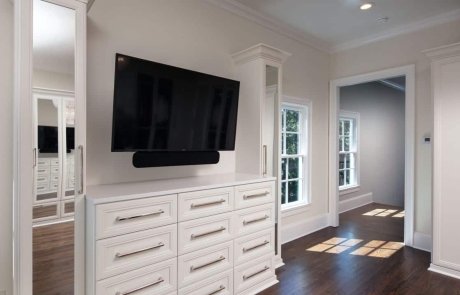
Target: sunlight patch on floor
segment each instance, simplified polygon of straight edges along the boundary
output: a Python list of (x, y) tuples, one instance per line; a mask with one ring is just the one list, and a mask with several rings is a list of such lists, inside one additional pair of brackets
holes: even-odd
[(396, 213), (396, 214), (391, 217), (397, 217), (399, 218), (404, 217), (404, 211), (402, 211), (398, 213), (396, 212), (399, 210), (391, 209), (375, 209), (373, 210), (368, 212), (361, 215), (368, 216), (370, 216), (385, 217), (390, 215)]

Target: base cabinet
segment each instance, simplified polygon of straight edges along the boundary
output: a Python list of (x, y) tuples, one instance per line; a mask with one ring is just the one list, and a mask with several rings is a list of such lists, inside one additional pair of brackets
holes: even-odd
[(110, 295), (144, 294), (167, 295), (171, 294), (194, 295), (254, 294), (278, 282), (275, 275), (275, 198), (274, 193), (275, 179), (252, 176), (252, 183), (222, 183), (221, 187), (203, 190), (195, 187), (183, 188), (180, 193), (172, 194), (152, 191), (152, 196), (129, 194), (129, 198), (121, 196), (123, 200), (117, 201), (110, 197), (102, 200), (96, 196), (92, 199), (90, 187), (87, 197), (87, 294)]

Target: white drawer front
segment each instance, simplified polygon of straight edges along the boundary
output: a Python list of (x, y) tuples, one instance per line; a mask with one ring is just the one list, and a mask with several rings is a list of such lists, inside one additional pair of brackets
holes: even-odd
[(50, 166), (40, 166), (38, 167), (37, 168), (37, 173), (38, 175), (49, 174), (50, 172)]
[(54, 166), (58, 166), (59, 164), (59, 160), (57, 159), (51, 159), (50, 162), (51, 165)]
[(50, 159), (48, 158), (38, 158), (37, 160), (37, 164), (39, 167), (42, 166), (49, 166), (50, 164)]
[(37, 175), (37, 183), (39, 184), (44, 182), (48, 182), (50, 181), (50, 177), (49, 174), (43, 174), (41, 175)]
[(179, 290), (179, 295), (206, 295), (210, 294), (217, 295), (233, 295), (233, 269), (232, 269), (214, 276), (204, 279), (199, 282)]
[(272, 227), (274, 227), (275, 221), (275, 208), (274, 203), (270, 204), (267, 204), (236, 211), (234, 212), (235, 216), (236, 236), (239, 237)]
[(72, 172), (68, 172), (67, 176), (69, 180), (70, 179), (75, 179), (75, 173), (73, 170)]
[(67, 167), (67, 171), (65, 172), (74, 172), (75, 170), (75, 166), (73, 165), (68, 165)]
[(233, 211), (234, 193), (234, 187), (228, 187), (226, 188), (216, 189), (178, 194), (179, 202), (179, 221), (183, 221), (200, 218), (222, 213)]
[(275, 251), (275, 235), (274, 226), (272, 228), (239, 238), (234, 240), (234, 259), (235, 265), (239, 265), (264, 255)]
[(48, 189), (53, 190), (57, 190), (58, 188), (58, 182), (50, 182), (50, 188)]
[(177, 289), (177, 259), (173, 259), (165, 261), (110, 278), (96, 282), (96, 295), (120, 295), (124, 294), (147, 295), (165, 295), (171, 293)]
[(275, 201), (275, 182), (274, 181), (270, 182), (266, 182), (244, 185), (235, 187), (235, 209), (239, 209), (246, 208), (263, 204), (267, 203), (271, 203)]
[(50, 173), (53, 174), (58, 174), (59, 172), (59, 166), (51, 166)]
[(193, 283), (195, 283), (214, 275), (214, 274), (233, 268), (233, 240), (225, 243), (181, 256), (178, 259), (178, 288), (182, 288)]
[(75, 188), (75, 180), (73, 179), (69, 179), (67, 182), (67, 188)]
[(133, 270), (161, 261), (173, 258), (177, 256), (177, 225), (170, 225), (162, 227), (116, 237), (97, 241), (96, 248), (96, 279), (99, 280)]
[(185, 254), (231, 240), (234, 236), (233, 212), (213, 216), (194, 220), (180, 223), (178, 236), (179, 240), (179, 255)]
[(96, 233), (97, 239), (105, 238), (124, 234), (171, 224), (177, 222), (177, 195), (167, 195), (169, 196), (154, 197), (129, 201), (117, 202), (99, 205), (96, 206)]
[(234, 268), (234, 279), (235, 293), (241, 292), (275, 275), (274, 260), (274, 252), (265, 256)]
[(37, 183), (37, 193), (42, 192), (48, 191), (50, 189), (49, 187), (49, 183)]
[(50, 181), (59, 181), (59, 174), (51, 174), (51, 178)]

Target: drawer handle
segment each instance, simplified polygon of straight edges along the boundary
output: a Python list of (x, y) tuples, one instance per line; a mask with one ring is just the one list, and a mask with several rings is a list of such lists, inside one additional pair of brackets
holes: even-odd
[(42, 187), (37, 187), (37, 189), (44, 189), (46, 187), (40, 186)]
[(260, 221), (264, 220), (270, 217), (268, 215), (264, 215), (266, 216), (259, 218), (248, 221), (244, 220), (243, 223), (244, 225)]
[(119, 216), (115, 219), (118, 221), (122, 221), (132, 219), (143, 217), (149, 216), (156, 215), (164, 213), (164, 212), (161, 208), (159, 211), (155, 212), (147, 213), (133, 216), (127, 217), (119, 217)]
[(270, 243), (268, 242), (270, 241), (265, 240), (263, 243), (249, 248), (243, 248), (243, 252), (247, 252), (263, 246)]
[(211, 205), (223, 203), (226, 201), (224, 199), (220, 199), (222, 200), (210, 202), (198, 204), (193, 204), (192, 202), (191, 207), (193, 208), (206, 206)]
[(191, 237), (192, 239), (204, 236), (215, 233), (220, 232), (226, 229), (226, 228), (222, 226), (220, 229), (214, 230), (206, 233), (198, 234), (199, 235), (192, 234)]
[(192, 265), (190, 268), (191, 271), (194, 271), (201, 268), (217, 263), (226, 259), (225, 258), (224, 256), (220, 256), (220, 258), (216, 260), (199, 266), (195, 267)]
[(266, 192), (257, 194), (249, 195), (244, 195), (243, 198), (246, 199), (257, 197), (265, 196), (269, 194), (269, 193), (267, 190)]
[(38, 178), (37, 181), (41, 181), (45, 180), (45, 178)]
[(269, 269), (268, 265), (267, 267), (266, 265), (263, 269), (256, 272), (247, 276), (245, 275), (243, 276), (243, 280), (246, 280), (265, 271)]
[(212, 292), (207, 295), (212, 295), (216, 294), (225, 289), (225, 286), (221, 285), (218, 290)]
[(136, 292), (147, 288), (161, 283), (165, 281), (164, 280), (162, 277), (159, 277), (157, 281), (153, 283), (148, 284), (138, 288), (132, 290), (127, 292), (118, 292), (114, 295), (126, 295), (131, 294)]
[(42, 169), (40, 169), (36, 171), (40, 172), (38, 173), (42, 172), (46, 172), (46, 170)]
[(116, 257), (119, 258), (135, 254), (143, 252), (150, 250), (156, 249), (164, 246), (164, 245), (161, 241), (158, 245), (150, 247), (145, 248), (131, 252), (122, 254), (117, 252)]

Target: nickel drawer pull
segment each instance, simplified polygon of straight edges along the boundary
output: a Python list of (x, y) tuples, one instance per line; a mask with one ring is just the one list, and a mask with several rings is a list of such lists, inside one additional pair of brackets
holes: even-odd
[(224, 203), (225, 201), (224, 199), (220, 199), (222, 200), (210, 202), (198, 204), (193, 204), (192, 202), (191, 207), (193, 208), (205, 206), (217, 204)]
[(257, 197), (265, 196), (269, 194), (269, 193), (267, 190), (266, 192), (257, 194), (249, 195), (244, 195), (243, 198), (245, 199)]
[(136, 292), (147, 288), (158, 284), (164, 282), (164, 279), (161, 277), (159, 277), (157, 281), (153, 283), (151, 283), (147, 285), (145, 285), (136, 289), (130, 290), (132, 291), (124, 292), (118, 292), (114, 295), (126, 295), (131, 294)]
[(243, 248), (243, 252), (247, 252), (263, 246), (270, 243), (268, 242), (270, 241), (265, 240), (264, 242), (258, 245), (251, 247), (247, 248)]
[(120, 221), (132, 219), (143, 217), (155, 215), (158, 215), (163, 213), (165, 212), (161, 209), (155, 212), (147, 213), (133, 216), (127, 217), (119, 217), (119, 216), (115, 219), (118, 221)]
[(264, 215), (266, 216), (259, 218), (248, 221), (244, 220), (243, 223), (244, 225), (260, 221), (264, 220), (270, 217), (268, 215)]
[(38, 169), (37, 172), (40, 173), (46, 172), (46, 170), (44, 169)]
[(122, 254), (117, 252), (116, 257), (119, 258), (135, 254), (143, 252), (150, 250), (156, 249), (164, 246), (164, 245), (161, 241), (159, 244), (155, 246), (149, 247), (134, 251), (127, 253)]
[(220, 232), (226, 229), (225, 227), (221, 226), (221, 228), (216, 230), (211, 231), (206, 233), (198, 234), (197, 235), (193, 234), (191, 236), (192, 239), (204, 236), (215, 233)]
[(209, 295), (213, 295), (225, 289), (225, 286), (221, 285), (220, 285), (219, 289), (208, 294)]
[(261, 270), (247, 276), (245, 275), (243, 276), (243, 280), (246, 280), (265, 271), (269, 269), (269, 268), (270, 267), (266, 266)]
[(47, 178), (38, 178), (37, 181), (42, 181), (46, 179)]
[(201, 268), (217, 263), (226, 259), (225, 258), (224, 256), (220, 256), (220, 258), (216, 260), (199, 266), (195, 267), (192, 265), (190, 268), (191, 271), (194, 271)]

